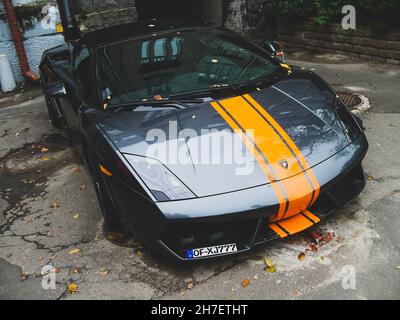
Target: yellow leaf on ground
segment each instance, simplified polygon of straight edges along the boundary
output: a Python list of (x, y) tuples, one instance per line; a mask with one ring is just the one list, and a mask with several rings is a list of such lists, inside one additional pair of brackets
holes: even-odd
[(277, 270), (275, 266), (267, 266), (265, 269), (266, 272), (271, 273), (275, 273)]
[(265, 271), (269, 273), (275, 273), (277, 270), (273, 263), (272, 259), (266, 258), (265, 257), (264, 262), (266, 266)]
[(73, 255), (71, 254), (76, 254), (80, 253), (80, 249), (76, 248), (76, 249), (71, 250), (70, 249), (69, 254)]
[(78, 213), (74, 215), (73, 218), (74, 220), (78, 220), (80, 218), (80, 214)]
[(248, 279), (244, 279), (242, 282), (242, 287), (244, 288), (250, 285), (250, 280)]
[(43, 156), (42, 161), (48, 161), (51, 160), (47, 157), (44, 157)]
[(304, 261), (306, 256), (305, 257), (305, 253), (301, 252), (303, 253), (301, 253), (298, 255), (298, 259), (301, 261)]
[(74, 283), (70, 283), (67, 288), (67, 289), (70, 294), (74, 294), (78, 292), (78, 284)]
[(44, 153), (49, 151), (49, 148), (43, 147), (42, 149), (41, 147), (41, 152)]
[(264, 261), (267, 267), (272, 267), (273, 265), (272, 259), (265, 258)]

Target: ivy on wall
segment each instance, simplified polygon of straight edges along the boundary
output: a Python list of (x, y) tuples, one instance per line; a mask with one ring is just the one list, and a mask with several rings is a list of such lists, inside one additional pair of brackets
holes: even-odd
[(356, 9), (358, 22), (365, 26), (375, 29), (382, 29), (394, 27), (400, 27), (399, 16), (400, 18), (400, 0), (350, 0), (277, 0), (276, 6), (281, 17), (285, 19), (304, 20), (313, 20), (316, 24), (323, 25), (332, 22), (337, 22), (341, 21), (342, 13), (342, 7), (349, 4), (353, 5)]

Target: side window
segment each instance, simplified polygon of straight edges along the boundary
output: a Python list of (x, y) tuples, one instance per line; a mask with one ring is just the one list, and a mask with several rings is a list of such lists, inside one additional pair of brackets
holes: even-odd
[(95, 102), (95, 92), (93, 80), (93, 73), (92, 66), (90, 60), (90, 53), (88, 48), (82, 47), (75, 56), (74, 63), (74, 76), (77, 84), (81, 92), (84, 96), (87, 101), (94, 104)]

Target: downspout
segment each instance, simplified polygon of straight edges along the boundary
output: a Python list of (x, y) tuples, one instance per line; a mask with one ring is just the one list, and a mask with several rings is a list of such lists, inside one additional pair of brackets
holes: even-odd
[(34, 82), (39, 80), (40, 78), (31, 71), (30, 70), (23, 42), (21, 31), (18, 25), (15, 9), (12, 3), (12, 0), (3, 0), (5, 12), (6, 12), (7, 19), (10, 29), (19, 61), (21, 71), (24, 77)]

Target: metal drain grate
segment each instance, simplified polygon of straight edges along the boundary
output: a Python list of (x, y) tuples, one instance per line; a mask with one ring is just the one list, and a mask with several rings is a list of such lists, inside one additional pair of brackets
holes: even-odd
[(347, 92), (340, 92), (342, 93), (338, 93), (338, 95), (345, 104), (351, 109), (353, 109), (357, 107), (362, 103), (362, 99), (356, 94)]

